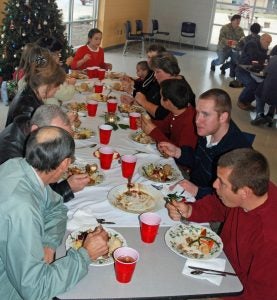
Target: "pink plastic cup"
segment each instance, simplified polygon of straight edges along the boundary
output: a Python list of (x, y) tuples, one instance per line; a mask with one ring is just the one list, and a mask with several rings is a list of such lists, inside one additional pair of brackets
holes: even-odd
[(98, 78), (99, 80), (103, 80), (105, 78), (105, 74), (106, 70), (104, 69), (98, 69)]
[(113, 156), (114, 152), (112, 148), (108, 147), (102, 147), (99, 149), (100, 157), (100, 167), (103, 169), (107, 170), (111, 168), (112, 160), (113, 160)]
[(150, 212), (146, 212), (146, 213), (141, 214), (139, 218), (140, 220), (140, 226), (141, 238), (143, 242), (148, 243), (153, 243), (155, 240), (156, 236), (158, 232), (159, 226), (161, 221), (161, 217), (158, 214)]
[(94, 86), (95, 90), (95, 93), (102, 93), (103, 91), (103, 84), (99, 82), (96, 82)]
[(117, 108), (118, 102), (116, 99), (108, 99), (107, 102), (107, 110), (108, 112), (112, 112), (115, 113)]
[(115, 269), (115, 273), (117, 281), (121, 283), (128, 283), (131, 281), (136, 265), (137, 262), (139, 258), (139, 254), (135, 249), (128, 247), (121, 247), (117, 249), (116, 249), (113, 254), (115, 263), (114, 262)]
[(122, 156), (121, 161), (122, 175), (125, 179), (126, 178), (132, 177), (135, 169), (137, 158), (135, 155), (126, 155)]
[(87, 70), (87, 76), (90, 78), (97, 78), (98, 76), (98, 71), (99, 67), (88, 67)]
[(104, 124), (99, 126), (99, 131), (100, 143), (103, 144), (108, 144), (110, 140), (111, 134), (113, 127), (110, 125)]
[(98, 102), (94, 100), (90, 100), (88, 101), (87, 102), (87, 108), (88, 116), (92, 116), (90, 117), (96, 116), (97, 109), (98, 105)]
[(129, 121), (130, 129), (135, 130), (137, 130), (138, 129), (137, 122), (141, 116), (141, 114), (136, 112), (133, 112), (129, 114)]

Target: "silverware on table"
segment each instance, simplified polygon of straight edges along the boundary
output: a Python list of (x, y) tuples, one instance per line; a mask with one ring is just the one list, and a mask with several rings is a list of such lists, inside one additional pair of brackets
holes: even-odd
[(78, 147), (75, 149), (89, 148), (93, 148), (98, 145), (95, 143), (91, 144)]
[(162, 190), (163, 189), (163, 185), (159, 185), (151, 184), (151, 186), (158, 190)]
[(194, 270), (190, 272), (190, 274), (195, 275), (207, 274), (211, 275), (220, 276), (226, 277), (226, 274), (218, 273), (214, 272), (210, 272), (197, 270)]
[(100, 224), (117, 224), (114, 222), (108, 221), (104, 220), (106, 219), (96, 218), (96, 221)]
[(231, 272), (221, 271), (213, 269), (204, 268), (198, 267), (188, 266), (188, 268), (199, 271), (208, 272), (212, 272), (220, 274), (235, 276), (238, 276), (235, 273)]

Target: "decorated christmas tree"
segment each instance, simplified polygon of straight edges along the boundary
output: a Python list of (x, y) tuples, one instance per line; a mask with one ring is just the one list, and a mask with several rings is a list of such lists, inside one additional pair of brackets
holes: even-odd
[(53, 36), (59, 40), (64, 44), (64, 48), (62, 52), (62, 61), (72, 52), (72, 48), (68, 44), (67, 40), (64, 34), (65, 28), (62, 22), (62, 12), (59, 10), (55, 0), (10, 0), (5, 3), (5, 8), (3, 22), (0, 28), (0, 76), (7, 77), (15, 70), (19, 63), (22, 51), (25, 44), (36, 41), (41, 37), (49, 37)]

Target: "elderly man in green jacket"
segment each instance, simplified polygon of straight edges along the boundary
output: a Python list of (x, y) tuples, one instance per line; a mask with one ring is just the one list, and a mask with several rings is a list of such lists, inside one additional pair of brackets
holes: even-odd
[(92, 260), (108, 252), (107, 242), (108, 238), (107, 233), (101, 229), (89, 234), (80, 250), (70, 249), (65, 257), (54, 261), (55, 250), (61, 243), (65, 232), (67, 216), (67, 210), (63, 203), (62, 197), (54, 192), (48, 185), (58, 180), (67, 169), (74, 156), (74, 141), (68, 132), (58, 127), (43, 127), (31, 133), (26, 148), (26, 158), (12, 158), (0, 166), (0, 174), (1, 178), (0, 185), (0, 275), (0, 299), (13, 300), (23, 299), (34, 300), (50, 299), (74, 286), (77, 282), (87, 274), (89, 265)]
[[(235, 77), (235, 69), (237, 62), (238, 53), (237, 48), (236, 50), (239, 41), (245, 37), (243, 29), (240, 26), (241, 16), (237, 14), (232, 16), (231, 22), (223, 26), (220, 31), (219, 39), (217, 47), (217, 52), (218, 58), (214, 59), (211, 63), (211, 71), (215, 71), (215, 67), (218, 65), (222, 65), (221, 70), (221, 74), (225, 75), (225, 69), (230, 68), (230, 77), (233, 78)], [(232, 58), (230, 62), (223, 64), (229, 57)]]

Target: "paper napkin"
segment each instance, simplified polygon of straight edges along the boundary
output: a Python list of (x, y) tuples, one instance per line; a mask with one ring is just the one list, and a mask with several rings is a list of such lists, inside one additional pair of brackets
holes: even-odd
[(205, 273), (197, 275), (190, 274), (193, 270), (187, 267), (190, 266), (204, 268), (216, 270), (220, 271), (224, 271), (225, 270), (226, 260), (221, 258), (213, 258), (215, 259), (206, 260), (204, 261), (191, 259), (187, 259), (183, 269), (182, 274), (198, 279), (205, 280), (207, 280), (212, 283), (218, 286), (220, 285), (223, 279), (223, 276), (206, 274)]

